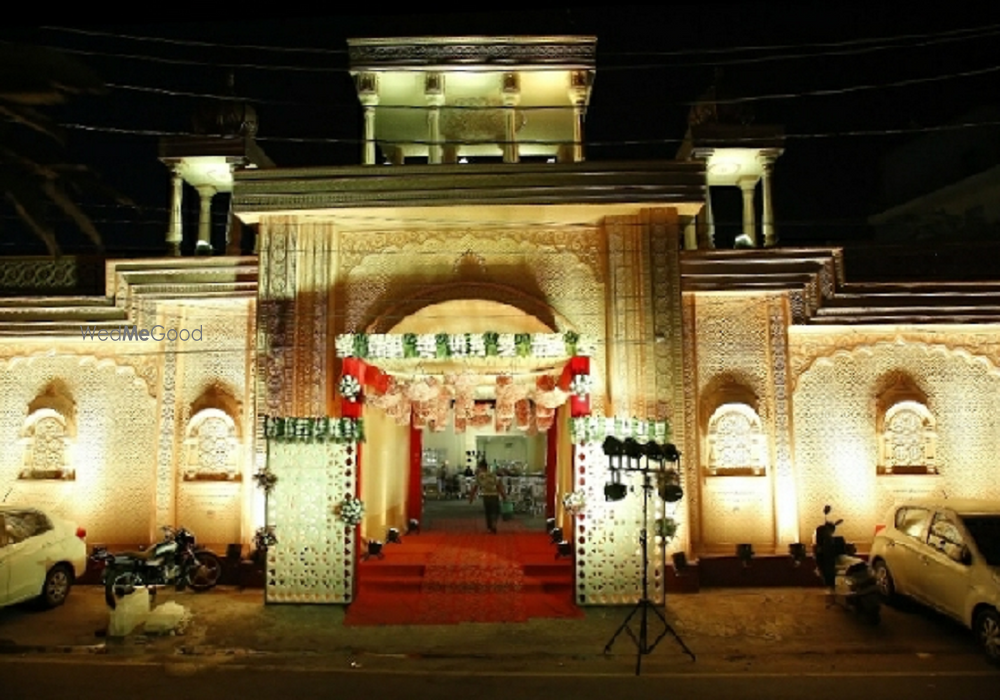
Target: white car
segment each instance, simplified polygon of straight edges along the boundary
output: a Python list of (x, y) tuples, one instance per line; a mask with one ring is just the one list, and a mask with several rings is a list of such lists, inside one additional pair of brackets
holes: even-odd
[(953, 618), (973, 631), (990, 661), (1000, 665), (1000, 523), (1000, 500), (942, 499), (935, 501), (915, 501), (898, 504), (891, 509), (882, 525), (877, 526), (870, 557), (881, 594), (887, 599), (900, 595), (916, 600)]
[(0, 608), (30, 600), (37, 600), (45, 607), (56, 607), (64, 602), (75, 580), (85, 573), (87, 562), (86, 531), (72, 523), (49, 515), (37, 508), (0, 505)]

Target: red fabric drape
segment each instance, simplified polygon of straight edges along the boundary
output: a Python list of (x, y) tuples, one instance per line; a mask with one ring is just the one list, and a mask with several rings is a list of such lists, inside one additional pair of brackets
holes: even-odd
[(409, 485), (407, 499), (407, 511), (409, 519), (422, 520), (423, 493), (422, 488), (422, 430), (411, 424), (409, 445), (410, 443)]
[(546, 499), (545, 512), (546, 518), (554, 518), (556, 513), (555, 502), (557, 494), (557, 488), (556, 473), (558, 449), (558, 433), (559, 421), (555, 420), (547, 432), (547, 448), (545, 478)]

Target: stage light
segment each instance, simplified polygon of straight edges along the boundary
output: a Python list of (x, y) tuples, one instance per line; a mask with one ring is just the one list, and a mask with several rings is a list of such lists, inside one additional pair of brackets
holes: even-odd
[(623, 444), (623, 451), (626, 456), (633, 460), (637, 460), (645, 454), (645, 450), (643, 446), (633, 438), (630, 437), (625, 440)]
[(557, 543), (557, 552), (555, 557), (557, 560), (562, 557), (572, 557), (572, 546), (567, 540), (563, 540)]
[(605, 454), (610, 457), (614, 456), (621, 457), (624, 453), (624, 446), (622, 442), (613, 436), (609, 435), (605, 439), (602, 444), (602, 448)]
[(789, 545), (789, 553), (793, 560), (793, 565), (798, 568), (806, 558), (806, 546), (802, 543), (793, 543)]
[(563, 533), (561, 528), (555, 527), (550, 533), (550, 544), (558, 544), (563, 541)]
[(649, 459), (659, 462), (664, 458), (661, 445), (653, 440), (650, 440), (643, 445), (643, 454)]
[(394, 543), (397, 544), (402, 544), (402, 541), (399, 530), (396, 528), (389, 528), (386, 537), (386, 544)]
[(408, 535), (413, 534), (420, 534), (420, 524), (419, 520), (415, 519), (410, 519), (408, 523), (406, 534)]
[(685, 552), (681, 551), (672, 554), (671, 557), (673, 564), (675, 575), (679, 575), (688, 568), (688, 563)]
[(376, 540), (368, 540), (366, 553), (363, 555), (362, 560), (366, 561), (371, 557), (375, 557), (379, 559), (384, 559), (385, 555), (382, 551), (383, 547), (383, 542)]
[(742, 563), (744, 568), (749, 567), (751, 561), (755, 554), (752, 545), (747, 543), (736, 544), (736, 554)]
[(546, 532), (551, 533), (556, 527), (556, 521), (555, 517), (546, 519)]
[(675, 503), (679, 501), (683, 498), (683, 490), (680, 484), (680, 478), (678, 472), (674, 470), (668, 470), (668, 471), (657, 474), (657, 488), (658, 494), (663, 501), (670, 503)]
[(661, 453), (664, 459), (668, 461), (675, 462), (679, 461), (681, 455), (674, 444), (668, 443), (661, 446)]
[(627, 494), (627, 485), (619, 482), (610, 482), (605, 485), (604, 490), (605, 502), (615, 502), (623, 500)]

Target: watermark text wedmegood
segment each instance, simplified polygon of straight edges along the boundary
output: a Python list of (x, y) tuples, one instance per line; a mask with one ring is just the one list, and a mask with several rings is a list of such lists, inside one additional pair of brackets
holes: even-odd
[(203, 335), (201, 326), (193, 329), (181, 328), (166, 328), (161, 325), (155, 325), (148, 329), (124, 325), (117, 328), (112, 328), (89, 326), (81, 326), (81, 335), (84, 340), (115, 341), (146, 341), (150, 340), (159, 341), (172, 341), (176, 340), (187, 341), (201, 341)]

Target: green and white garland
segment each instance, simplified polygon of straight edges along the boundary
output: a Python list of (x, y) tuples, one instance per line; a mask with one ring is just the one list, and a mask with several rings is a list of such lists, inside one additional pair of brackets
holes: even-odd
[(563, 507), (570, 513), (575, 515), (584, 509), (586, 504), (586, 499), (585, 494), (581, 491), (573, 491), (563, 495), (562, 500)]
[(361, 387), (356, 377), (352, 375), (344, 375), (339, 382), (338, 389), (341, 396), (352, 402), (356, 402), (361, 392)]
[(573, 443), (580, 444), (591, 442), (601, 443), (609, 435), (622, 439), (631, 437), (641, 441), (650, 439), (659, 442), (664, 442), (669, 439), (670, 431), (667, 421), (652, 421), (637, 419), (608, 418), (589, 416), (570, 419), (570, 432)]
[(355, 526), (361, 523), (364, 517), (365, 509), (363, 502), (359, 499), (353, 496), (349, 496), (337, 507), (336, 512), (339, 518), (344, 521), (347, 526)]
[(570, 331), (558, 334), (498, 333), (494, 332), (455, 334), (343, 334), (336, 337), (335, 344), (336, 355), (341, 358), (353, 357), (365, 360), (374, 359), (435, 359), (457, 357), (474, 358), (497, 357), (513, 358), (517, 357), (556, 358), (594, 355), (594, 349), (591, 344), (583, 342), (577, 333)]
[(274, 417), (266, 416), (264, 420), (264, 431), (267, 438), (272, 440), (290, 442), (324, 442), (347, 443), (364, 441), (363, 423), (361, 419), (320, 417)]

